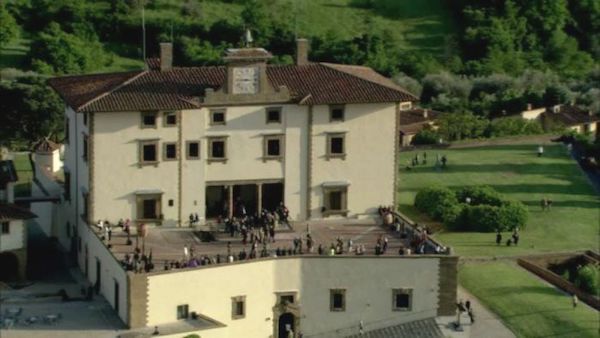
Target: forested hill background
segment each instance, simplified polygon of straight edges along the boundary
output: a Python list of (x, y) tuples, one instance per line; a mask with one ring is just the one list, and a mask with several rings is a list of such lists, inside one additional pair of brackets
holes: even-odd
[(309, 38), (311, 42), (310, 60), (366, 65), (384, 74), (421, 97), (422, 105), (449, 112), (468, 112), (484, 118), (496, 113), (523, 109), (528, 102), (538, 106), (575, 101), (597, 112), (600, 107), (600, 0), (234, 0), (0, 0), (0, 37), (1, 59), (0, 106), (3, 122), (0, 131), (0, 142), (22, 145), (41, 136), (60, 138), (62, 123), (62, 103), (45, 85), (45, 77), (56, 75), (121, 71), (142, 68), (142, 4), (145, 10), (147, 56), (157, 55), (158, 41), (173, 41), (176, 65), (219, 65), (224, 48), (240, 46), (245, 27), (252, 30), (255, 44), (274, 52), (274, 63), (292, 63), (296, 36)]

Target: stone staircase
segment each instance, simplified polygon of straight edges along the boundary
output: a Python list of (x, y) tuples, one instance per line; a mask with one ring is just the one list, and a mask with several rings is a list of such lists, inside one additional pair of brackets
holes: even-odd
[(420, 320), (402, 324), (390, 326), (383, 328), (366, 332), (362, 334), (357, 333), (346, 337), (347, 338), (440, 338), (444, 337), (434, 318), (429, 318), (431, 319)]

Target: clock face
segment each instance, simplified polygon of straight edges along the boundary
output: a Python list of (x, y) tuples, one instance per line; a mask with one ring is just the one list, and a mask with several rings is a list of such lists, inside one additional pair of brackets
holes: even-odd
[(233, 94), (253, 94), (257, 93), (258, 89), (258, 78), (259, 74), (258, 67), (238, 67), (233, 69)]

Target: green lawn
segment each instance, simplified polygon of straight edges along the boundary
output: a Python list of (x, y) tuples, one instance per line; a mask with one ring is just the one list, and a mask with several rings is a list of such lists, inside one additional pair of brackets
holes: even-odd
[(33, 174), (29, 159), (27, 154), (15, 154), (14, 161), (15, 168), (19, 179), (15, 186), (15, 196), (20, 197), (31, 196), (31, 182), (33, 178)]
[[(599, 241), (600, 203), (598, 196), (575, 162), (568, 155), (564, 146), (558, 144), (546, 145), (544, 157), (538, 158), (535, 154), (537, 144), (524, 144), (427, 151), (429, 161), (427, 165), (418, 166), (409, 171), (405, 169), (406, 165), (414, 155), (414, 152), (402, 152), (399, 157), (401, 166), (399, 175), (398, 196), (400, 210), (416, 221), (427, 223), (428, 220), (413, 207), (415, 193), (425, 187), (436, 184), (451, 187), (488, 184), (509, 198), (523, 201), (529, 208), (529, 220), (526, 228), (522, 230), (518, 247), (495, 246), (495, 233), (461, 233), (441, 232), (435, 235), (442, 243), (454, 247), (458, 255), (465, 256), (498, 256), (551, 251), (593, 249), (598, 250)], [(433, 165), (437, 153), (446, 155), (448, 159), (448, 168), (442, 171), (436, 170)], [(540, 201), (545, 196), (553, 201), (552, 211), (548, 212), (541, 212)]]
[(573, 309), (569, 295), (562, 293), (513, 263), (503, 262), (473, 263), (463, 266), (459, 271), (459, 282), (487, 306), (495, 311), (502, 319), (507, 326), (520, 337), (599, 337), (600, 318), (598, 312), (582, 303), (577, 308)]

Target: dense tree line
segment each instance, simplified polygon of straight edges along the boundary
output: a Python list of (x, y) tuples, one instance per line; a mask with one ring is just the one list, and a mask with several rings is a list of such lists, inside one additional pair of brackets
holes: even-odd
[[(423, 105), (439, 110), (488, 118), (496, 114), (523, 109), (528, 102), (536, 106), (578, 101), (596, 111), (600, 110), (600, 2), (593, 0), (447, 0), (446, 5), (455, 17), (459, 32), (456, 36), (448, 36), (446, 49), (453, 52), (437, 55), (401, 48), (391, 31), (379, 29), (365, 18), (366, 32), (351, 38), (340, 38), (334, 30), (321, 36), (311, 36), (311, 60), (366, 65), (388, 76), (420, 97)], [(265, 47), (276, 55), (274, 63), (292, 64), (295, 44), (294, 15), (291, 3), (283, 3), (276, 0), (219, 0), (243, 6), (239, 17), (221, 18), (208, 26), (199, 2), (216, 0), (185, 0), (164, 10), (165, 2), (157, 0), (13, 0), (0, 2), (0, 46), (14, 38), (19, 31), (26, 32), (33, 41), (27, 59), (30, 69), (44, 75), (76, 74), (94, 72), (113, 63), (116, 55), (141, 59), (141, 6), (161, 14), (146, 16), (147, 56), (156, 55), (159, 41), (173, 41), (175, 49), (175, 59), (179, 65), (219, 65), (225, 48), (242, 45), (243, 32), (246, 27), (254, 33), (255, 45)], [(370, 9), (377, 15), (393, 16), (399, 11), (398, 2), (391, 0), (354, 0), (349, 5)], [(272, 15), (272, 7), (279, 6), (278, 15)], [(63, 112), (51, 111), (48, 116)]]

